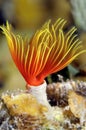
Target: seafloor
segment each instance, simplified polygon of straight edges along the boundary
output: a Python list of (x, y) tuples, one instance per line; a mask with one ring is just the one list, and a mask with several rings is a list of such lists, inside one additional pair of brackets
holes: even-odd
[[(86, 130), (86, 82), (80, 81), (67, 80), (65, 83), (64, 81), (60, 82), (54, 83), (47, 85), (47, 94), (48, 100), (50, 104), (52, 107), (51, 114), (46, 107), (42, 105), (27, 91), (22, 90), (10, 91), (3, 93), (2, 94), (0, 101), (0, 130)], [(53, 119), (52, 117), (53, 114)]]

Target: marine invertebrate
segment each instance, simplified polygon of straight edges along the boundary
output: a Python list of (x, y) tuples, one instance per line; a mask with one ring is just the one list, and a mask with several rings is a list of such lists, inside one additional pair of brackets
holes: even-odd
[[(62, 69), (68, 65), (70, 63), (79, 55), (85, 51), (83, 50), (79, 51), (82, 46), (80, 41), (78, 40), (80, 39), (76, 39), (76, 35), (73, 36), (73, 34), (76, 30), (76, 28), (74, 26), (68, 33), (64, 34), (63, 29), (64, 24), (65, 26), (66, 21), (63, 19), (58, 19), (54, 24), (50, 25), (50, 20), (39, 30), (37, 31), (31, 39), (30, 41), (25, 37), (26, 38), (22, 38), (21, 36), (14, 35), (8, 22), (6, 27), (1, 27), (8, 41), (8, 45), (13, 59), (16, 65), (28, 84), (37, 86), (43, 83), (45, 77), (50, 74), (58, 71)], [(57, 35), (56, 33), (57, 31)]]
[[(66, 22), (64, 19), (59, 18), (54, 24), (53, 23), (52, 25), (50, 20), (44, 24), (44, 26), (36, 32), (33, 36), (30, 41), (25, 37), (19, 36), (14, 34), (11, 29), (11, 25), (8, 24), (8, 22), (6, 28), (5, 26), (1, 27), (1, 28), (7, 39), (9, 48), (13, 59), (16, 65), (21, 73), (25, 79), (27, 83), (27, 88), (31, 87), (31, 93), (37, 97), (37, 98), (40, 102), (48, 105), (47, 100), (46, 101), (47, 97), (45, 91), (46, 91), (46, 84), (45, 84), (44, 80), (46, 76), (52, 73), (59, 71), (65, 67), (73, 61), (77, 56), (86, 51), (82, 49), (81, 40), (80, 42), (76, 35), (73, 35), (76, 30), (75, 26), (66, 33), (63, 30), (63, 28)], [(41, 86), (44, 82), (45, 86)], [(44, 92), (45, 94), (43, 94), (43, 89), (44, 87)], [(40, 87), (37, 88), (40, 84)], [(43, 95), (45, 96), (43, 98), (42, 94)]]

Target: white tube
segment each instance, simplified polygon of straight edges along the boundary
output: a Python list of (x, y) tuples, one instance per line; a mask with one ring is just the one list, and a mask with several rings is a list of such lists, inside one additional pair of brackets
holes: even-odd
[(35, 98), (36, 96), (37, 101), (43, 105), (44, 105), (49, 108), (50, 107), (51, 107), (48, 101), (46, 91), (46, 87), (47, 85), (45, 80), (44, 83), (38, 86), (32, 86), (28, 84), (29, 85), (27, 85), (29, 89), (30, 87), (30, 94), (32, 94)]

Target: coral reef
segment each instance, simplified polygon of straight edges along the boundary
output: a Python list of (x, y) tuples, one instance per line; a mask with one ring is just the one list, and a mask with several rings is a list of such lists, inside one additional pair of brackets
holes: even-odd
[[(52, 112), (51, 115), (46, 114), (48, 113), (48, 109), (44, 106), (39, 103), (38, 102), (35, 97), (34, 97), (26, 91), (20, 91), (22, 90), (11, 92), (9, 92), (2, 94), (0, 104), (0, 129), (3, 130), (11, 130), (9, 129), (18, 130), (24, 130), (22, 129), (29, 130), (45, 130), (50, 129), (55, 130), (60, 129), (58, 130), (65, 129), (63, 130), (72, 129), (78, 130), (77, 129), (83, 130), (81, 129), (85, 130), (86, 126), (86, 83), (81, 81), (82, 82), (78, 81), (68, 80), (66, 82), (62, 81), (63, 82), (54, 83), (47, 85), (47, 95), (49, 100), (48, 100), (53, 110), (53, 113)], [(48, 116), (52, 116), (52, 114), (54, 115), (54, 118), (52, 119), (46, 117), (46, 115)]]

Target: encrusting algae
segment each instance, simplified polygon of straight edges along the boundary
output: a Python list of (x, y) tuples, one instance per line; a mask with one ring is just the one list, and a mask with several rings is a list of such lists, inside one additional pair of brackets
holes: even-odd
[(16, 95), (12, 97), (11, 95), (6, 95), (2, 96), (2, 99), (3, 101), (6, 105), (9, 111), (10, 115), (14, 116), (18, 115), (22, 115), (22, 113), (25, 114), (27, 113), (29, 116), (31, 114), (33, 116), (38, 116), (43, 115), (43, 112), (47, 112), (47, 108), (44, 106), (38, 103), (38, 101), (30, 94), (26, 93), (23, 93)]

